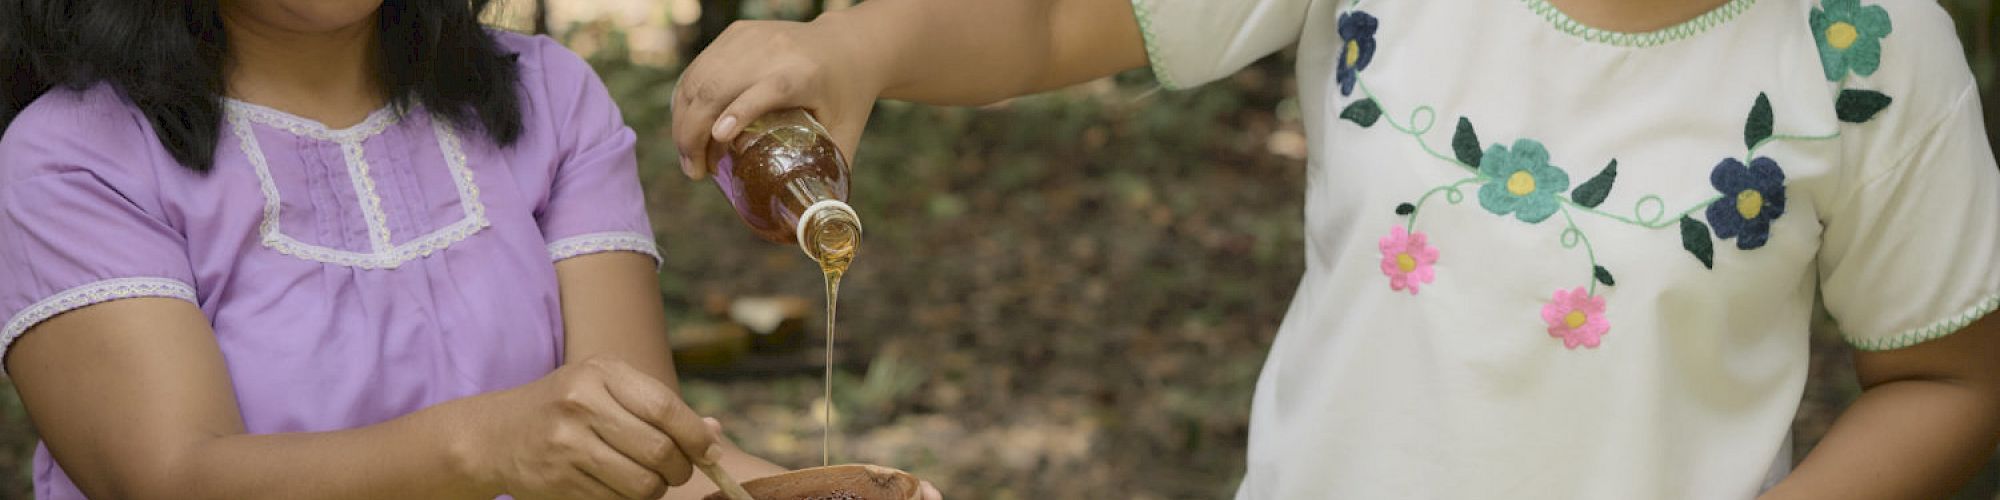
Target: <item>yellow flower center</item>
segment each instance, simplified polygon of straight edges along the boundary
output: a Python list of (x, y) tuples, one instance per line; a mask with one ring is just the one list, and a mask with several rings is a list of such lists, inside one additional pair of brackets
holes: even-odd
[(1344, 59), (1346, 66), (1353, 67), (1357, 63), (1359, 56), (1359, 47), (1356, 41), (1351, 40), (1346, 42)]
[(1579, 327), (1587, 322), (1587, 315), (1581, 311), (1570, 311), (1564, 318), (1564, 324), (1569, 328), (1574, 329)]
[(1752, 189), (1747, 189), (1740, 192), (1737, 197), (1736, 207), (1740, 215), (1747, 220), (1756, 218), (1760, 214), (1764, 201), (1763, 197), (1759, 191)]
[(1408, 273), (1414, 270), (1417, 265), (1416, 261), (1412, 256), (1407, 253), (1401, 253), (1396, 256), (1396, 264), (1398, 269), (1404, 273)]
[(1507, 190), (1512, 194), (1516, 196), (1523, 196), (1534, 192), (1536, 188), (1536, 183), (1534, 177), (1524, 169), (1516, 172), (1509, 176), (1506, 186)]
[(1825, 31), (1825, 37), (1828, 43), (1833, 47), (1840, 50), (1844, 50), (1850, 47), (1858, 38), (1858, 31), (1852, 24), (1845, 22), (1837, 22), (1829, 26)]

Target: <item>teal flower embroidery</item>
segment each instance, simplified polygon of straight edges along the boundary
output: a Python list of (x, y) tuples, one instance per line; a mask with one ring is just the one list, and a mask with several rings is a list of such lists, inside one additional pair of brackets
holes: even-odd
[(1875, 72), (1880, 63), (1881, 39), (1891, 33), (1892, 27), (1889, 15), (1883, 7), (1877, 5), (1861, 6), (1858, 0), (1824, 0), (1824, 9), (1814, 8), (1810, 11), (1809, 20), (1818, 49), (1825, 76), (1830, 81), (1840, 81), (1851, 71), (1856, 75), (1867, 76)]
[(1549, 155), (1542, 143), (1529, 139), (1518, 139), (1511, 149), (1495, 144), (1484, 152), (1478, 169), (1480, 176), (1488, 180), (1478, 193), (1481, 206), (1494, 214), (1504, 216), (1510, 213), (1523, 222), (1537, 223), (1553, 215), (1560, 207), (1560, 197), (1569, 187), (1569, 178), (1566, 172), (1549, 164)]

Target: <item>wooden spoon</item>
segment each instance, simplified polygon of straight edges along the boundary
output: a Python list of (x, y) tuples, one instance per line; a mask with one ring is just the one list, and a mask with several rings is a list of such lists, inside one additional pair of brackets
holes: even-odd
[[(848, 464), (804, 469), (766, 477), (742, 483), (743, 488), (757, 500), (914, 500), (920, 498), (921, 492), (918, 479), (903, 471), (881, 466), (861, 464)], [(722, 491), (707, 496), (704, 500), (729, 500)]]
[(721, 495), (727, 500), (756, 500), (718, 464), (704, 465), (697, 464), (700, 471), (708, 477), (719, 489), (716, 495)]

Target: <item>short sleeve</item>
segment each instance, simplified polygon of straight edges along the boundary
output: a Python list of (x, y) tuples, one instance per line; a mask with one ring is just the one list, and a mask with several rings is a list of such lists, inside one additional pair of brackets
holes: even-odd
[(1311, 0), (1131, 0), (1140, 26), (1153, 72), (1162, 85), (1175, 89), (1191, 88), (1229, 75), (1265, 56), (1298, 42)]
[(1824, 225), (1819, 270), (1824, 303), (1848, 342), (1862, 350), (1886, 350), (1903, 348), (1953, 333), (2000, 306), (2000, 172), (1985, 136), (1973, 87), (1967, 87), (1942, 118), (1929, 127), (1909, 131), (1894, 156), (1885, 155), (1884, 168), (1863, 177)]
[(197, 302), (184, 235), (163, 217), (152, 167), (165, 154), (142, 125), (136, 112), (89, 105), (86, 101), (116, 99), (107, 89), (87, 93), (59, 92), (44, 97), (18, 117), (0, 143), (0, 277), (0, 317), (7, 318), (0, 336), (0, 358), (16, 339), (38, 324), (63, 312), (112, 300), (141, 297), (168, 297)]
[(626, 124), (604, 84), (590, 66), (578, 56), (547, 38), (539, 38), (540, 74), (552, 112), (551, 126), (556, 129), (558, 161), (546, 203), (536, 216), (553, 261), (607, 251), (640, 252), (660, 260), (648, 218), (635, 155), (635, 133)]

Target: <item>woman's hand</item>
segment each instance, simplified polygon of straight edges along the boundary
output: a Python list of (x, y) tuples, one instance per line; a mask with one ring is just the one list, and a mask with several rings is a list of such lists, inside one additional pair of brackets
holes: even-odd
[(722, 453), (714, 432), (663, 383), (616, 360), (596, 358), (562, 367), (548, 376), (520, 388), (469, 399), (460, 409), (470, 423), (452, 446), (466, 473), (487, 490), (520, 498), (607, 499), (657, 499), (670, 487), (685, 484), (692, 473), (690, 460), (714, 464)]
[(748, 21), (732, 24), (687, 67), (674, 94), (673, 127), (684, 173), (695, 180), (706, 175), (718, 159), (709, 144), (728, 144), (747, 123), (771, 111), (798, 107), (807, 109), (832, 135), (839, 146), (851, 159), (874, 103), (881, 91), (880, 72), (862, 58), (864, 37), (850, 31), (836, 29), (823, 22), (808, 23), (764, 21)]

